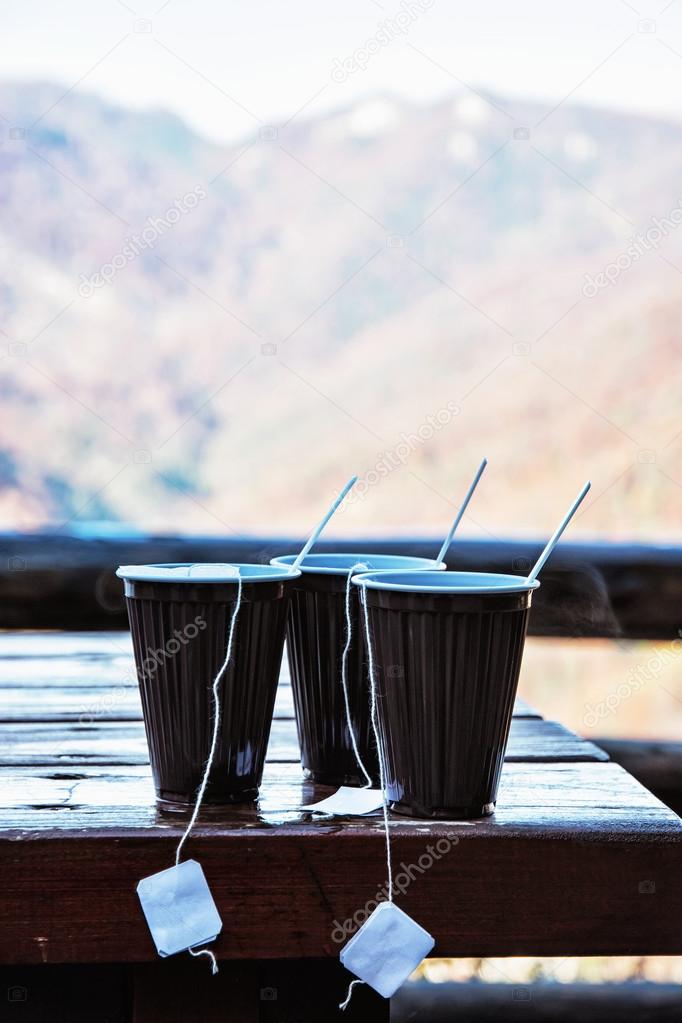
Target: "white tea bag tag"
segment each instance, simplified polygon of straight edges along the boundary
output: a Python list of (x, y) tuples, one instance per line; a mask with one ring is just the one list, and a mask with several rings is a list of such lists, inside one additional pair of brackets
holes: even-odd
[(342, 786), (332, 795), (317, 803), (305, 805), (301, 809), (337, 815), (365, 815), (377, 810), (382, 806), (382, 790), (370, 789), (364, 789)]
[(230, 581), (232, 579), (238, 579), (240, 575), (240, 571), (238, 567), (234, 565), (223, 563), (197, 563), (189, 565), (186, 571), (187, 577), (200, 579), (205, 578)]
[(385, 998), (390, 998), (434, 947), (435, 941), (430, 934), (392, 902), (382, 902), (373, 912), (360, 929), (341, 950), (340, 959), (344, 966)]
[(196, 860), (186, 860), (178, 865), (146, 877), (138, 883), (137, 892), (153, 939), (160, 956), (165, 957), (213, 941), (222, 930), (222, 923), (201, 866)]

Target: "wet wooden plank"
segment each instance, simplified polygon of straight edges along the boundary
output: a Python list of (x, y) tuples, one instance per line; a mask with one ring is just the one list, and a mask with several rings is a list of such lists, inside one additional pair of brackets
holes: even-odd
[[(543, 764), (509, 762), (503, 772), (497, 810), (492, 818), (481, 821), (453, 823), (454, 829), (474, 829), (494, 837), (503, 829), (521, 834), (542, 828), (542, 835), (609, 835), (622, 838), (632, 832), (639, 839), (668, 825), (681, 824), (675, 815), (617, 765), (585, 762)], [(179, 835), (189, 812), (156, 806), (150, 770), (147, 766), (122, 766), (116, 768), (87, 766), (73, 769), (37, 768), (4, 768), (0, 775), (0, 834), (20, 833), (65, 835), (86, 830), (132, 834), (148, 828), (151, 838), (169, 834)], [(300, 765), (270, 763), (266, 767), (259, 802), (227, 807), (203, 807), (196, 834), (217, 835), (237, 828), (304, 824), (311, 831), (335, 832), (340, 828), (375, 832), (382, 827), (379, 819), (366, 818), (342, 821), (300, 810), (301, 806), (323, 799), (334, 789), (304, 781)], [(430, 823), (393, 814), (392, 832), (425, 833)]]
[[(141, 721), (141, 708), (130, 638), (127, 633), (19, 633), (0, 633), (0, 723), (44, 722)], [(275, 719), (294, 718), (294, 708), (286, 654), (283, 659), (275, 710)], [(521, 698), (516, 699), (514, 717), (541, 717)]]
[[(0, 637), (0, 647), (14, 651), (0, 662), (0, 712), (16, 719), (0, 725), (0, 913), (8, 924), (0, 933), (0, 955), (6, 962), (156, 960), (134, 893), (136, 880), (169, 864), (188, 814), (159, 808), (155, 802), (134, 679), (118, 686), (118, 676), (133, 664), (116, 633), (114, 649), (108, 636)], [(394, 862), (409, 878), (400, 902), (439, 937), (438, 954), (603, 954), (629, 951), (681, 951), (679, 931), (668, 914), (660, 924), (662, 895), (667, 914), (681, 908), (678, 878), (681, 821), (596, 748), (556, 723), (525, 715), (514, 718), (497, 813), (485, 821), (434, 823), (392, 816)], [(233, 807), (205, 807), (191, 840), (191, 854), (201, 860), (224, 917), (231, 922), (217, 945), (218, 954), (232, 959), (338, 955), (335, 926), (360, 907), (383, 882), (384, 842), (379, 819), (329, 819), (300, 811), (300, 805), (326, 796), (332, 790), (303, 781), (293, 720), (276, 719), (259, 803)], [(115, 720), (105, 701), (116, 693), (131, 720)], [(449, 849), (420, 874), (419, 864), (438, 841)], [(284, 675), (277, 706), (291, 714), (291, 690)], [(94, 701), (93, 721), (87, 725), (67, 720)]]
[[(94, 632), (75, 632), (12, 630), (0, 632), (0, 683), (20, 667), (17, 662), (28, 660), (47, 661), (46, 670), (58, 670), (70, 662), (77, 668), (85, 666), (84, 670), (107, 661), (125, 661), (133, 665), (133, 649), (130, 633), (126, 631)], [(288, 678), (288, 665), (285, 657), (282, 669), (284, 676)]]
[(82, 687), (108, 687), (123, 686), (136, 689), (137, 682), (132, 655), (107, 655), (98, 656), (68, 657), (0, 657), (0, 700), (4, 690), (18, 687), (45, 690), (51, 689), (60, 690)]
[[(148, 760), (147, 744), (142, 721), (122, 722), (99, 718), (88, 724), (73, 722), (37, 722), (0, 725), (0, 766), (39, 764), (70, 765), (86, 763), (119, 765), (146, 764)], [(297, 761), (300, 755), (294, 722), (290, 720), (273, 721), (267, 758), (277, 761)]]
[(103, 719), (111, 721), (138, 721), (142, 719), (141, 701), (137, 686), (110, 685), (100, 686), (52, 687), (42, 690), (38, 687), (4, 687), (0, 689), (0, 722), (6, 723), (37, 722), (79, 722), (84, 724)]
[[(87, 724), (58, 722), (0, 723), (0, 766), (39, 765), (62, 765), (83, 763), (104, 764), (144, 764), (148, 762), (147, 745), (142, 722), (111, 721), (102, 716)], [(608, 759), (605, 753), (592, 743), (582, 739), (559, 724), (541, 719), (520, 718), (512, 721), (506, 760), (511, 761), (584, 761)], [(267, 755), (268, 760), (284, 762), (299, 760), (299, 749), (295, 726), (293, 720), (274, 720)]]
[[(43, 722), (78, 722), (85, 724), (100, 720), (115, 721), (142, 721), (142, 709), (137, 683), (133, 686), (115, 685), (98, 686), (52, 687), (44, 691), (35, 686), (0, 687), (0, 723)], [(294, 713), (292, 692), (290, 686), (284, 683), (278, 687), (274, 713), (275, 719), (291, 719)]]
[[(136, 671), (132, 653), (109, 654), (104, 646), (100, 655), (42, 657), (38, 656), (4, 657), (0, 653), (0, 691), (17, 687), (66, 689), (75, 687), (116, 686), (137, 687)], [(290, 684), (288, 669), (283, 662), (280, 681)]]
[[(682, 887), (679, 880), (682, 822), (616, 765), (595, 762), (576, 764), (510, 764), (505, 768), (498, 812), (486, 821), (429, 822), (393, 817), (391, 832), (399, 903), (437, 937), (436, 955), (681, 954)], [(61, 790), (64, 806), (7, 810), (14, 828), (0, 832), (0, 914), (0, 957), (4, 962), (154, 960), (156, 955), (134, 894), (138, 878), (169, 865), (186, 817), (160, 814), (151, 803), (148, 777), (125, 770), (116, 782), (91, 775)], [(334, 956), (350, 932), (343, 924), (373, 899), (385, 880), (385, 846), (380, 820), (310, 819), (292, 809), (297, 793), (306, 799), (312, 787), (278, 776), (279, 766), (272, 764), (259, 807), (219, 808), (202, 815), (187, 851), (202, 863), (226, 926), (216, 945), (218, 955), (229, 959)], [(128, 790), (123, 808), (94, 793), (97, 787), (140, 786), (137, 806)], [(15, 791), (23, 778), (10, 782)]]
[[(143, 719), (138, 687), (135, 681), (132, 685), (124, 684), (66, 685), (42, 687), (36, 684), (30, 685), (0, 686), (0, 723), (43, 721), (77, 722), (86, 723), (93, 720), (134, 721)], [(294, 717), (294, 705), (291, 687), (286, 679), (282, 679), (278, 688), (274, 713), (275, 719), (287, 719)], [(514, 709), (514, 717), (540, 717), (523, 700), (517, 699)]]
[(62, 657), (109, 657), (113, 655), (132, 656), (132, 642), (128, 631), (77, 631), (71, 632), (42, 630), (14, 630), (0, 631), (0, 658), (39, 657), (43, 658)]

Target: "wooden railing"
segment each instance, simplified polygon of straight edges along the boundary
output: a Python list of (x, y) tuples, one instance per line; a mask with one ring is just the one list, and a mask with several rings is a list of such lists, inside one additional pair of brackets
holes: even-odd
[[(119, 564), (184, 561), (234, 561), (266, 563), (274, 555), (293, 552), (300, 548), (301, 540), (275, 537), (230, 538), (191, 536), (183, 537), (134, 535), (18, 534), (0, 534), (0, 628), (119, 629), (127, 628), (121, 585), (113, 573)], [(547, 636), (675, 639), (682, 627), (682, 546), (593, 543), (585, 544), (563, 542), (542, 574), (542, 585), (534, 597), (530, 634)], [(449, 569), (505, 572), (520, 575), (527, 571), (542, 547), (542, 541), (491, 541), (455, 540), (446, 559)], [(438, 542), (422, 539), (368, 539), (360, 540), (323, 540), (315, 550), (405, 554), (436, 557)]]

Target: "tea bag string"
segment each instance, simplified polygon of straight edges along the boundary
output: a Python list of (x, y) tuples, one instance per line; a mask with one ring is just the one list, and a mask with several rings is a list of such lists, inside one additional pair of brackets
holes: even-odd
[(188, 950), (191, 956), (195, 957), (199, 957), (203, 955), (207, 956), (211, 962), (211, 969), (212, 975), (216, 975), (219, 971), (217, 960), (213, 951), (207, 948), (205, 949), (196, 950), (189, 948)]
[(339, 1008), (343, 1011), (347, 1008), (349, 1004), (352, 997), (353, 990), (356, 985), (360, 985), (365, 984), (365, 981), (359, 979), (355, 979), (350, 982), (345, 1000), (339, 1004)]
[(393, 902), (392, 860), (390, 839), (388, 805), (386, 790), (386, 773), (385, 761), (378, 727), (377, 692), (374, 657), (366, 598), (366, 588), (361, 586), (361, 602), (363, 611), (365, 634), (368, 656), (368, 664), (370, 684), (370, 701), (371, 709), (370, 718), (377, 749), (381, 789), (383, 818), (386, 846), (388, 893), (388, 901)]
[[(220, 703), (220, 685), (231, 659), (236, 625), (242, 599), (242, 580), (240, 575), (238, 582), (237, 597), (231, 616), (225, 658), (214, 679), (212, 687), (213, 709), (213, 728), (211, 744), (201, 783), (198, 790), (195, 804), (191, 817), (176, 849), (175, 866), (179, 866), (182, 847), (188, 838), (197, 819), (204, 796), (217, 747), (220, 725), (221, 710)], [(209, 949), (195, 950), (189, 947), (188, 952), (194, 957), (206, 956), (210, 959), (213, 976), (218, 972), (218, 964), (214, 953)]]
[[(386, 771), (384, 757), (379, 734), (377, 711), (377, 695), (374, 656), (367, 608), (365, 587), (361, 587), (360, 599), (362, 604), (367, 651), (370, 686), (371, 712), (370, 717), (378, 755), (382, 801), (383, 821), (386, 846), (388, 902), (394, 902), (393, 893), (392, 860), (390, 838), (388, 807), (386, 792)], [(358, 979), (350, 981), (345, 1000), (338, 1005), (341, 1010), (345, 1010), (350, 1003), (354, 987), (365, 982)]]
[(227, 646), (225, 658), (215, 677), (212, 687), (213, 709), (213, 727), (211, 744), (203, 775), (192, 814), (176, 850), (175, 866), (179, 866), (181, 850), (196, 822), (204, 796), (217, 747), (220, 724), (220, 684), (231, 659), (234, 636), (238, 613), (240, 609), (242, 597), (242, 580), (240, 575), (238, 582), (237, 598), (232, 613), (229, 629)]
[(343, 690), (346, 720), (356, 761), (366, 780), (365, 788), (372, 788), (372, 779), (361, 757), (353, 724), (351, 714), (347, 675), (347, 667), (348, 657), (352, 642), (352, 622), (350, 606), (352, 577), (357, 571), (368, 571), (370, 567), (363, 563), (357, 563), (351, 567), (348, 573), (345, 591), (345, 609), (346, 639), (342, 656), (341, 681)]

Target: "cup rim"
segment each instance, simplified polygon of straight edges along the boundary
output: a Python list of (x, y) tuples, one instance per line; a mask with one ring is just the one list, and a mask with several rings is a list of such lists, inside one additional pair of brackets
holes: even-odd
[[(316, 553), (307, 555), (299, 567), (300, 571), (304, 574), (347, 576), (355, 564), (371, 561), (377, 562), (386, 561), (386, 569), (375, 565), (369, 565), (362, 571), (374, 574), (393, 571), (400, 572), (425, 571), (441, 572), (446, 569), (445, 563), (423, 557), (366, 553)], [(270, 561), (270, 565), (284, 567), (291, 565), (298, 555), (291, 554), (273, 557)], [(336, 558), (338, 565), (333, 563)], [(414, 568), (409, 567), (413, 564)]]
[(298, 578), (302, 572), (290, 568), (254, 563), (225, 563), (225, 568), (238, 569), (238, 576), (217, 572), (213, 575), (192, 576), (188, 575), (174, 574), (169, 570), (205, 565), (211, 565), (215, 563), (183, 562), (185, 563), (158, 563), (142, 565), (121, 565), (116, 571), (116, 576), (127, 581), (142, 582), (155, 582), (186, 585), (218, 584), (223, 585), (236, 584), (240, 578), (243, 583), (256, 583), (277, 581)]
[(464, 594), (468, 595), (526, 593), (538, 588), (541, 584), (537, 579), (529, 583), (525, 577), (496, 573), (472, 572), (452, 572), (441, 573), (429, 572), (384, 572), (359, 574), (353, 577), (352, 584), (372, 589), (430, 594)]

